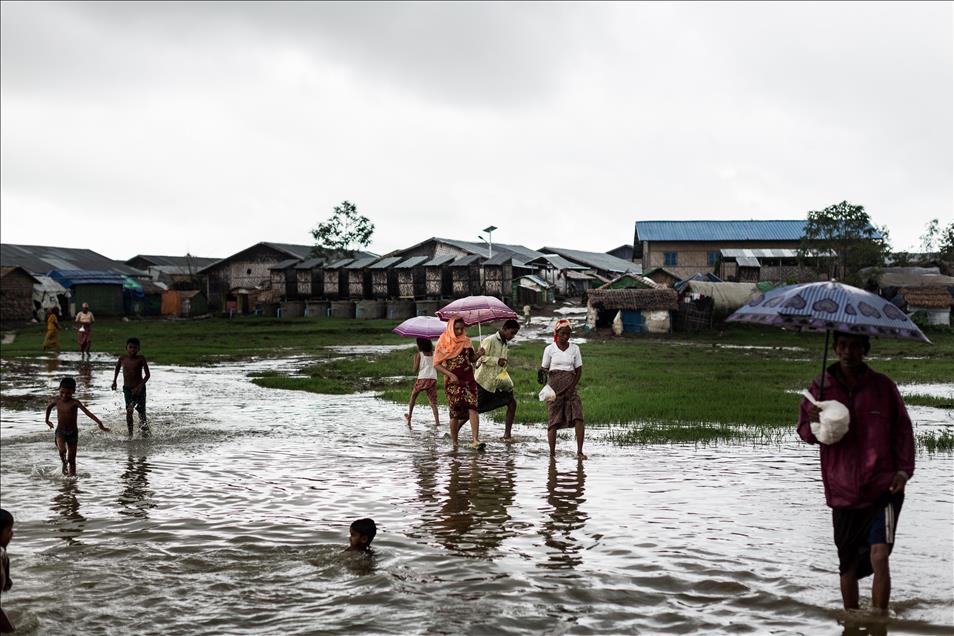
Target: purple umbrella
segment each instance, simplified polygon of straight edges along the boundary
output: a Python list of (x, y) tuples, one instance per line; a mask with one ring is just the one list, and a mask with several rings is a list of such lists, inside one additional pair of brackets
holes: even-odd
[(822, 383), (827, 363), (827, 355), (830, 332), (835, 331), (864, 335), (916, 340), (930, 344), (929, 340), (921, 331), (899, 308), (879, 296), (851, 286), (835, 282), (816, 282), (777, 288), (754, 298), (727, 318), (727, 322), (744, 322), (774, 326), (801, 331), (826, 332), (826, 340), (822, 371)]
[(420, 338), (434, 339), (440, 337), (444, 332), (448, 324), (436, 317), (430, 316), (417, 316), (406, 320), (392, 330), (394, 332), (402, 336)]
[(437, 316), (444, 320), (448, 320), (453, 317), (461, 317), (466, 325), (481, 324), (498, 320), (517, 318), (517, 314), (499, 299), (489, 296), (470, 296), (452, 302), (437, 311)]

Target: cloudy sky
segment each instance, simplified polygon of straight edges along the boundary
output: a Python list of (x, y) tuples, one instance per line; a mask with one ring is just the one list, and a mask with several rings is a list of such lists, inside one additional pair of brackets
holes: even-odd
[(950, 220), (954, 212), (952, 3), (776, 3), (466, 4), (36, 3), (3, 2), (0, 83), (0, 230), (3, 242), (86, 247), (121, 260), (142, 252), (223, 257), (260, 240), (310, 244), (310, 230), (346, 198), (377, 225), (371, 249), (383, 253), (435, 235), (475, 241), (482, 227), (496, 224), (495, 241), (604, 251), (633, 240), (633, 221), (667, 219), (794, 219), (844, 199), (864, 205), (876, 224), (887, 224), (895, 249), (913, 248), (929, 219)]

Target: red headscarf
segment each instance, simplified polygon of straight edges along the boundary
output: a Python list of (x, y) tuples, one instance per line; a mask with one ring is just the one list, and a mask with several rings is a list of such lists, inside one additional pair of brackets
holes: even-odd
[(557, 332), (563, 328), (568, 328), (572, 329), (570, 321), (566, 319), (560, 319), (556, 324), (554, 328), (554, 342), (557, 342)]
[(459, 336), (455, 335), (454, 331), (454, 327), (457, 321), (463, 319), (459, 317), (454, 317), (449, 320), (444, 333), (439, 338), (433, 356), (433, 363), (438, 364), (457, 355), (466, 348), (473, 348), (472, 342), (465, 332)]

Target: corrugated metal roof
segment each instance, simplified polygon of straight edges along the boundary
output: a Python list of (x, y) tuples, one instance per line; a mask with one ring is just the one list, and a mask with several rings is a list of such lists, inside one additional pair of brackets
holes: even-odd
[(552, 266), (557, 269), (564, 270), (584, 270), (589, 268), (588, 266), (573, 262), (557, 254), (544, 254), (539, 257), (528, 261), (528, 264), (536, 264), (544, 267), (548, 265)]
[(466, 256), (462, 256), (453, 261), (449, 266), (452, 267), (458, 267), (469, 266), (480, 262), (481, 257), (477, 255), (470, 255)]
[(364, 269), (364, 268), (368, 267), (379, 258), (375, 256), (376, 257), (359, 258), (354, 260), (349, 264), (345, 266), (345, 269), (354, 270)]
[(355, 259), (348, 258), (340, 259), (331, 263), (326, 265), (325, 269), (340, 269), (345, 267)]
[(430, 260), (424, 263), (424, 267), (430, 267), (441, 266), (446, 264), (454, 260), (457, 256), (446, 254), (445, 255), (437, 256)]
[(50, 277), (65, 287), (71, 287), (78, 284), (114, 285), (125, 286), (125, 279), (123, 275), (115, 272), (109, 271), (69, 270), (54, 270), (50, 272)]
[(370, 269), (386, 269), (391, 268), (397, 264), (402, 260), (402, 257), (388, 257), (382, 259), (370, 266)]
[(185, 256), (145, 255), (136, 255), (135, 257), (125, 260), (126, 264), (138, 259), (147, 262), (149, 266), (158, 266), (179, 267), (188, 268), (190, 264), (194, 270), (204, 267), (222, 259), (219, 258), (198, 257), (189, 255)]
[(307, 270), (314, 269), (321, 266), (325, 260), (323, 257), (315, 257), (303, 261), (299, 263), (295, 266), (295, 269), (300, 270)]
[(758, 258), (749, 256), (736, 256), (736, 262), (739, 267), (754, 267), (758, 268), (762, 266), (761, 265)]
[(792, 249), (722, 249), (720, 252), (721, 256), (725, 258), (751, 257), (758, 258), (798, 258), (798, 250)]
[(430, 258), (426, 256), (417, 256), (408, 258), (399, 264), (394, 266), (395, 269), (408, 269), (416, 267), (421, 266)]
[(509, 252), (502, 252), (494, 254), (492, 258), (488, 259), (484, 262), (484, 266), (499, 266), (509, 262), (513, 260), (513, 254)]
[(91, 250), (84, 249), (2, 243), (0, 247), (0, 266), (20, 266), (32, 274), (45, 274), (54, 270), (71, 270), (106, 271), (138, 276), (145, 276), (144, 272), (129, 266), (122, 262), (113, 260)]
[(799, 241), (802, 237), (806, 220), (739, 220), (717, 221), (702, 220), (680, 221), (636, 221), (636, 230), (639, 241), (744, 241), (749, 240), (772, 241)]
[(623, 260), (605, 253), (574, 250), (564, 248), (544, 247), (540, 251), (559, 255), (566, 259), (586, 266), (590, 268), (615, 273), (624, 273), (628, 272), (641, 273), (641, 265), (633, 262)]
[(301, 259), (293, 258), (281, 261), (269, 267), (269, 270), (275, 271), (278, 270), (283, 270), (289, 268), (298, 263)]

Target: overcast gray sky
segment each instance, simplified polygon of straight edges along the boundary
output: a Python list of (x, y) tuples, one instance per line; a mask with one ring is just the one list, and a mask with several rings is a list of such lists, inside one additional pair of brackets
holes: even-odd
[(224, 257), (258, 241), (311, 243), (310, 230), (346, 198), (377, 225), (371, 249), (383, 253), (435, 235), (475, 241), (482, 227), (496, 224), (495, 241), (603, 251), (633, 240), (633, 221), (668, 219), (794, 219), (844, 199), (864, 205), (876, 224), (887, 224), (895, 249), (913, 248), (930, 218), (949, 221), (954, 213), (952, 3), (489, 3), (268, 3), (3, 3), (0, 81), (0, 230), (3, 242), (86, 247), (121, 260), (143, 252)]

